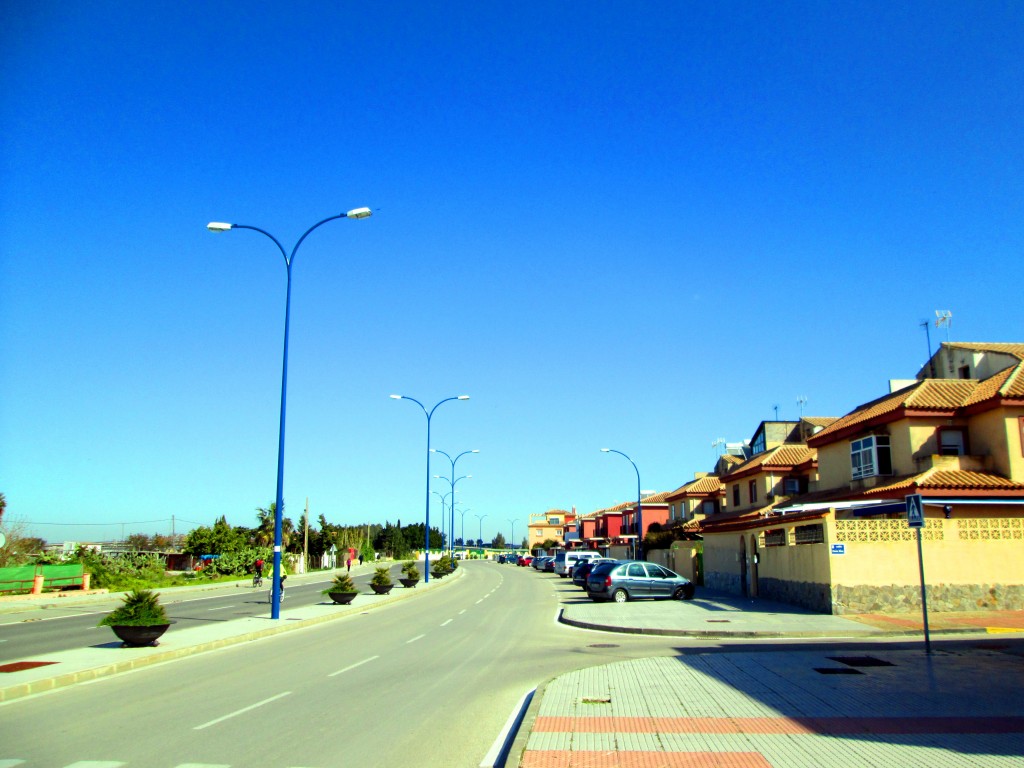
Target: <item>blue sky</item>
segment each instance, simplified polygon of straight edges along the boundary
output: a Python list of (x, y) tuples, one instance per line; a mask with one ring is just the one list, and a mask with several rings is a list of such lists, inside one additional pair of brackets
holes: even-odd
[(314, 222), (353, 207), (371, 206), (372, 219), (330, 222), (305, 241), (294, 265), (285, 486), (286, 512), (296, 519), (308, 496), (312, 515), (340, 523), (424, 518), (425, 418), (415, 405), (387, 398), (400, 392), (428, 403), (465, 392), (472, 400), (441, 405), (433, 420), (433, 446), (452, 453), (481, 449), (458, 463), (467, 530), (524, 534), (526, 516), (555, 507), (592, 511), (634, 496), (634, 469), (600, 447), (621, 449), (637, 462), (644, 489), (671, 490), (713, 464), (712, 440), (747, 440), (763, 418), (796, 418), (801, 394), (807, 415), (840, 415), (886, 391), (887, 379), (912, 377), (928, 356), (921, 320), (952, 310), (952, 341), (1024, 341), (1020, 293), (1024, 239), (1024, 6), (1007, 3), (554, 3), (543, 7), (481, 3), (7, 3), (0, 4), (0, 128), (0, 482), (10, 517), (51, 541), (170, 531), (170, 518), (208, 524), (219, 515), (248, 526), (274, 496), (286, 273), (273, 243), (254, 232), (209, 233), (209, 220), (259, 225), (290, 247)]

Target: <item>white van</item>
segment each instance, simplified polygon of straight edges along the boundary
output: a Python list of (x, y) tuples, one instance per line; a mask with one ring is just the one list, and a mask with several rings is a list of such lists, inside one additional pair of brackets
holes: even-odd
[(572, 569), (578, 561), (597, 559), (603, 556), (595, 551), (589, 550), (587, 551), (582, 551), (560, 552), (556, 554), (554, 564), (554, 570), (560, 577), (565, 578), (571, 573)]

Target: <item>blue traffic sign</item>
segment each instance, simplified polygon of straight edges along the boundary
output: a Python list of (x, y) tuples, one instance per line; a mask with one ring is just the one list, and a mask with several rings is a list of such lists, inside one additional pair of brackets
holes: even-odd
[(923, 501), (921, 494), (914, 494), (905, 496), (908, 526), (912, 528), (920, 528), (924, 527)]

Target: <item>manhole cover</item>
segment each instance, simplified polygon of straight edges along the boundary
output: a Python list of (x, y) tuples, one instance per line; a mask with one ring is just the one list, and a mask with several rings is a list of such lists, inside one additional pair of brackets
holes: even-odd
[(731, 620), (723, 619), (720, 619), (716, 620), (707, 620), (707, 623), (731, 623)]
[(17, 662), (0, 665), (0, 672), (5, 673), (10, 673), (32, 669), (58, 663), (56, 662), (25, 661), (23, 662)]
[(846, 665), (852, 667), (875, 667), (894, 666), (893, 663), (872, 657), (868, 656), (852, 656), (848, 657), (828, 657), (829, 659)]
[(592, 648), (616, 648), (621, 646), (616, 644), (604, 643), (598, 643), (594, 644), (587, 645)]
[(864, 674), (858, 670), (847, 667), (842, 667), (838, 668), (815, 668), (815, 671), (824, 675), (859, 675)]

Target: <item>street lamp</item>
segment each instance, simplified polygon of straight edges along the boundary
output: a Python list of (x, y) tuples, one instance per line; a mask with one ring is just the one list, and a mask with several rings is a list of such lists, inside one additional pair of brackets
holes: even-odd
[(286, 305), (284, 335), (281, 396), (275, 513), (274, 562), (272, 584), (271, 619), (279, 619), (280, 611), (280, 586), (282, 535), (284, 458), (287, 384), (292, 267), (297, 251), (305, 239), (311, 232), (327, 222), (342, 218), (362, 219), (372, 216), (371, 208), (361, 207), (329, 217), (313, 225), (301, 236), (289, 255), (279, 241), (267, 231), (254, 226), (221, 222), (210, 222), (207, 226), (209, 231), (217, 233), (228, 231), (232, 229), (247, 229), (256, 231), (266, 236), (276, 244), (284, 258), (287, 274)]
[(429, 560), (430, 540), (429, 511), (430, 481), (431, 477), (430, 468), (430, 427), (433, 414), (440, 405), (446, 402), (454, 400), (470, 400), (468, 395), (453, 396), (443, 399), (435, 404), (429, 411), (422, 403), (414, 398), (407, 396), (392, 394), (390, 398), (398, 400), (409, 400), (420, 406), (427, 420), (426, 486), (425, 495), (425, 539), (424, 562), (424, 582), (429, 583)]
[[(436, 491), (432, 491), (432, 494), (436, 496), (441, 500), (442, 506), (442, 521), (446, 518), (445, 512), (448, 507), (448, 500), (451, 495), (452, 497), (452, 492), (443, 495)], [(448, 480), (442, 476), (434, 475), (433, 478), (437, 479)], [(442, 524), (442, 539), (444, 536), (444, 528)], [(453, 531), (450, 531), (450, 538), (453, 537)]]
[(466, 513), (470, 512), (472, 508), (468, 508), (460, 510), (461, 520), (461, 530), (462, 534), (461, 536), (463, 543), (464, 555), (465, 553), (466, 546), (465, 531), (465, 517)]
[(480, 526), (478, 541), (479, 545), (483, 548), (482, 541), (483, 543), (482, 534), (482, 521), (489, 515), (478, 516), (480, 515), (473, 515), (478, 518)]
[(515, 519), (509, 519), (508, 522), (510, 522), (511, 526), (510, 543), (513, 549), (517, 549), (515, 542), (514, 531)]
[(637, 476), (637, 538), (634, 547), (634, 559), (642, 559), (642, 538), (643, 534), (640, 474), (636, 465), (628, 455), (618, 450), (606, 448), (601, 448), (602, 452), (619, 454), (625, 458), (632, 464)]
[[(455, 465), (460, 458), (465, 455), (479, 453), (479, 449), (474, 449), (462, 452), (453, 459), (450, 455), (443, 451), (436, 449), (432, 449), (432, 452), (441, 454), (448, 458), (451, 464), (450, 484), (452, 493), (455, 493), (455, 484), (459, 481), (455, 479)], [(454, 535), (454, 505), (450, 508), (451, 518), (452, 543), (449, 550), (454, 554), (454, 547), (453, 543)], [(473, 477), (470, 475), (466, 475), (463, 479)]]

